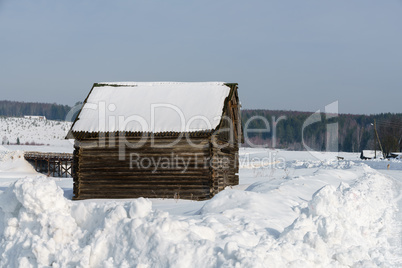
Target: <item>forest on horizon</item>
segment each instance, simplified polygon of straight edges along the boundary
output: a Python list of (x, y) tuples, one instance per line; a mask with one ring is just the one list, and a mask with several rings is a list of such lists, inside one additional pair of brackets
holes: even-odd
[[(338, 142), (337, 147), (338, 151), (351, 152), (359, 152), (363, 150), (369, 150), (380, 149), (380, 144), (385, 154), (392, 152), (400, 152), (402, 149), (402, 113), (395, 114), (391, 113), (384, 113), (372, 115), (336, 114), (332, 114), (328, 120), (327, 115), (323, 113), (319, 114), (321, 120), (305, 127), (303, 132), (303, 124), (315, 113), (306, 112), (275, 110), (250, 109), (241, 111), (242, 121), (243, 127), (248, 125), (248, 129), (264, 129), (269, 124), (270, 131), (260, 133), (251, 131), (248, 137), (253, 144), (266, 144), (270, 147), (292, 150), (304, 150), (303, 139), (305, 144), (311, 148), (318, 151), (325, 151), (326, 149), (328, 127), (337, 122), (338, 134)], [(374, 124), (376, 124), (377, 135), (375, 132)]]
[[(329, 119), (325, 114), (320, 114), (321, 120), (303, 128), (303, 124), (314, 113), (310, 112), (289, 111), (283, 110), (245, 109), (241, 111), (243, 130), (247, 124), (248, 131), (247, 136), (249, 143), (243, 146), (258, 145), (264, 145), (270, 148), (286, 149), (291, 150), (305, 150), (304, 144), (315, 150), (322, 151), (326, 149), (328, 126), (332, 125), (337, 123), (338, 133), (338, 139), (337, 150), (347, 152), (359, 152), (362, 150), (369, 150), (380, 149), (379, 139), (385, 153), (397, 151), (402, 151), (402, 113), (384, 113), (372, 115), (338, 114)], [(9, 101), (0, 101), (0, 116), (15, 117), (22, 117), (26, 115), (43, 115), (50, 120), (59, 120), (64, 121), (68, 113), (73, 107), (58, 104)], [(376, 123), (377, 137), (374, 130), (374, 120)], [(76, 105), (80, 104), (78, 101)]]

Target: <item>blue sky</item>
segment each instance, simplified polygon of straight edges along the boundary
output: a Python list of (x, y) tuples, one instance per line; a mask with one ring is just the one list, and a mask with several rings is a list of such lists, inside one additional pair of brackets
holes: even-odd
[(353, 0), (313, 1), (309, 0), (245, 1), (224, 0), (186, 1), (182, 0), (158, 1), (147, 0), (139, 1), (90, 1), (86, 0), (56, 1), (0, 0), (0, 99), (53, 102), (71, 105), (85, 98), (93, 83), (104, 81), (217, 81), (238, 82), (243, 108), (252, 108), (315, 111), (334, 101), (339, 101), (339, 112), (344, 113), (360, 113), (401, 112), (402, 86), (402, 0)]

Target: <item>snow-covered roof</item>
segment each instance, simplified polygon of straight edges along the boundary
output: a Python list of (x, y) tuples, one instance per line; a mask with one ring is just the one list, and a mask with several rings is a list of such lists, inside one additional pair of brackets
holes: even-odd
[(382, 152), (379, 150), (362, 150), (361, 156), (367, 158), (383, 158)]
[(391, 152), (390, 154), (393, 158), (398, 159), (402, 159), (402, 152)]
[(164, 132), (189, 132), (213, 130), (219, 125), (223, 111), (225, 99), (229, 96), (230, 87), (223, 82), (119, 82), (95, 84), (86, 100), (78, 117), (72, 128), (72, 132), (114, 132), (118, 131), (159, 133)]

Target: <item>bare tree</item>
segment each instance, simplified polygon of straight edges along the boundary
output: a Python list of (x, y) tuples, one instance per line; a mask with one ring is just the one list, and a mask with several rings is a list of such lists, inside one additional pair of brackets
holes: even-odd
[(392, 152), (396, 152), (401, 150), (402, 126), (402, 120), (396, 117), (396, 116), (391, 119), (392, 120), (386, 121), (378, 122), (379, 128), (379, 134), (384, 153), (387, 157)]

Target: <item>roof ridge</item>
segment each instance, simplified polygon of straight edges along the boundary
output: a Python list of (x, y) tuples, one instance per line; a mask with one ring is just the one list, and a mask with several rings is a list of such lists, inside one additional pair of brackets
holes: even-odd
[(216, 81), (196, 82), (188, 82), (168, 81), (157, 81), (143, 82), (127, 81), (124, 81), (120, 82), (99, 82), (94, 84), (95, 87), (108, 86), (113, 86), (117, 87), (124, 86), (130, 87), (139, 86), (143, 86), (164, 85), (180, 85), (193, 84), (197, 84), (202, 85), (200, 84), (211, 85), (219, 85), (234, 84), (232, 83), (228, 83), (220, 81)]

